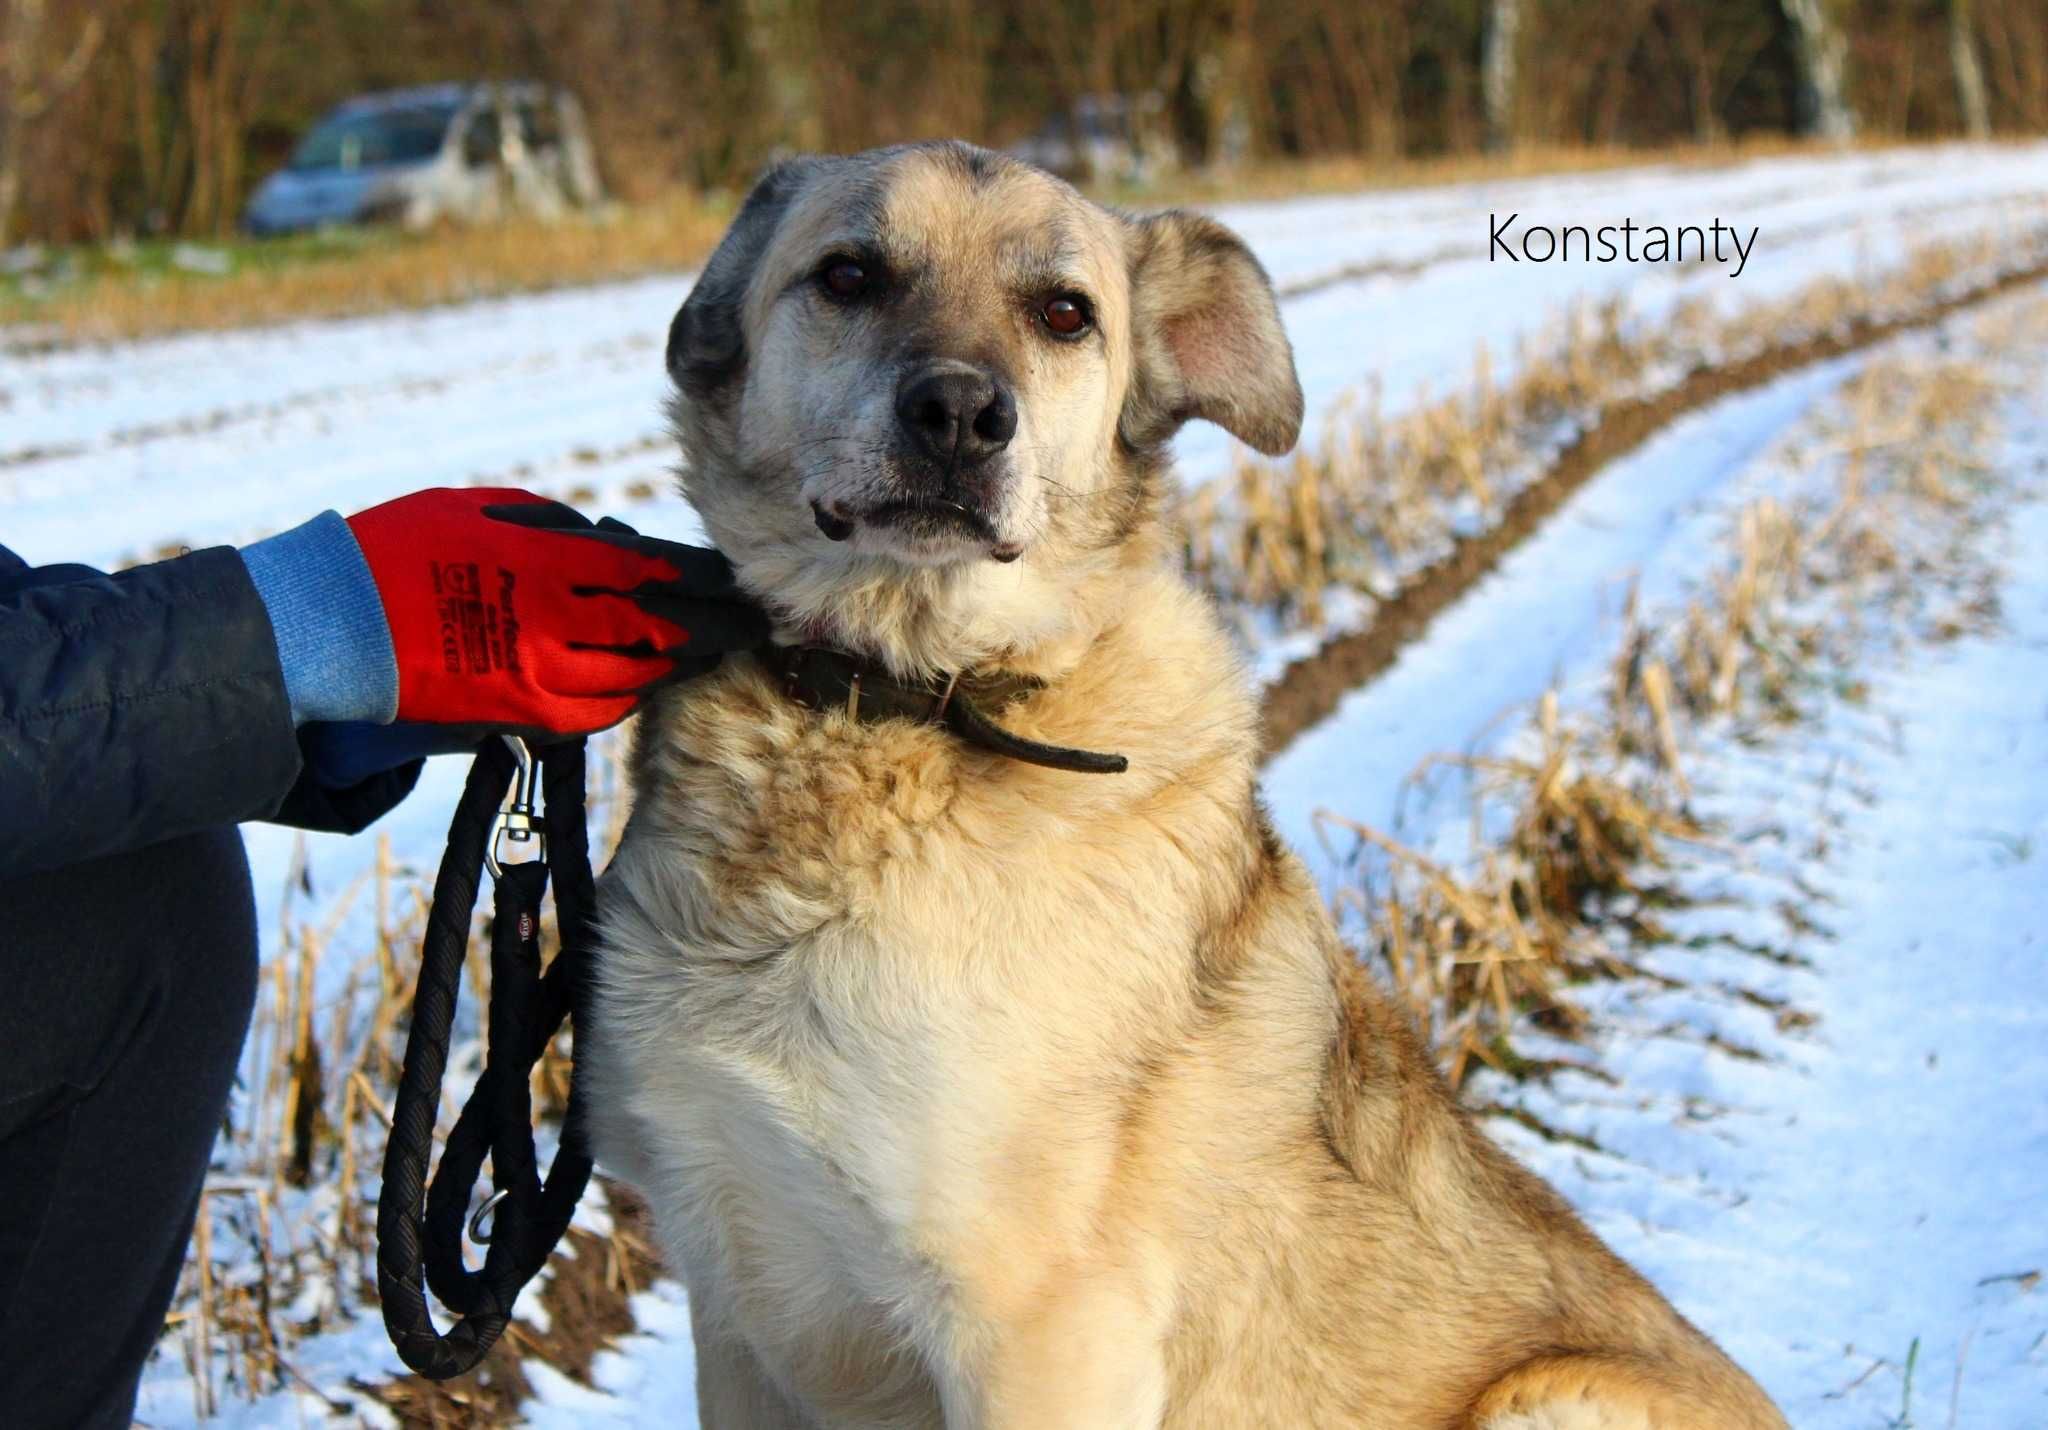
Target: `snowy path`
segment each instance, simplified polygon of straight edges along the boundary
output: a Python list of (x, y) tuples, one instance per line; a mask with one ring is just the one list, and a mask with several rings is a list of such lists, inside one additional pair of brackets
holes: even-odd
[[(1817, 891), (1825, 934), (1800, 937), (1767, 909), (1741, 919), (1725, 909), (1679, 917), (1677, 931), (1787, 945), (1811, 966), (1790, 969), (1726, 946), (1668, 952), (1654, 970), (1783, 998), (1816, 1021), (1806, 1033), (1780, 1033), (1770, 1013), (1731, 992), (1624, 984), (1588, 993), (1598, 1026), (1593, 1062), (1619, 1085), (1569, 1075), (1518, 1099), (1553, 1125), (1592, 1138), (1606, 1155), (1589, 1154), (1499, 1123), (1496, 1133), (1574, 1199), (1601, 1232), (1766, 1383), (1801, 1430), (1908, 1424), (2009, 1430), (2048, 1425), (2048, 1037), (2048, 564), (2048, 433), (2036, 432), (2034, 498), (2013, 512), (2000, 632), (1968, 638), (1873, 679), (1866, 705), (1843, 705), (1790, 752), (1723, 751), (1705, 777), (1717, 785), (1713, 805), (1737, 826), (1768, 817), (1784, 829), (1757, 857), (1794, 866)], [(1707, 1036), (1769, 1053), (1761, 1062), (1705, 1045)], [(1912, 1401), (1906, 1404), (1905, 1361), (1918, 1342)]]
[(1426, 757), (1469, 749), (1498, 730), (1497, 718), (1537, 699), (1572, 663), (1601, 658), (1611, 637), (1611, 620), (1633, 579), (1646, 601), (1672, 597), (1710, 561), (1728, 510), (1785, 481), (1782, 465), (1764, 459), (1774, 442), (1871, 355), (1866, 352), (1801, 370), (1755, 391), (1726, 399), (1679, 421), (1592, 479), (1371, 683), (1345, 697), (1328, 719), (1304, 732), (1268, 763), (1262, 782), (1280, 834), (1306, 857), (1328, 893), (1352, 846), (1349, 838), (1319, 828), (1320, 810), (1401, 831), (1439, 822), (1433, 811), (1462, 809), (1461, 783), (1449, 774), (1432, 783), (1426, 803), (1407, 783)]
[[(1713, 890), (1731, 901), (1668, 916), (1682, 945), (1655, 950), (1645, 965), (1682, 987), (1635, 981), (1580, 990), (1597, 1031), (1590, 1045), (1532, 1040), (1524, 1052), (1592, 1064), (1593, 1072), (1525, 1086), (1480, 1078), (1473, 1095), (1519, 1106), (1597, 1153), (1499, 1119), (1494, 1134), (1563, 1189), (1609, 1240), (1767, 1384), (1797, 1427), (1980, 1426), (2014, 1430), (2048, 1423), (2048, 1220), (2037, 1215), (2048, 1178), (2048, 573), (2048, 377), (2011, 401), (2003, 466), (2036, 497), (2015, 509), (2006, 542), (2005, 627), (1876, 674), (1862, 704), (1841, 704), (1786, 748), (1729, 745), (1696, 775), (1702, 813), (1733, 830), (1771, 830)], [(1587, 689), (1611, 654), (1620, 591), (1636, 575), (1645, 609), (1667, 609), (1706, 568), (1736, 506), (1801, 484), (1798, 422), (1861, 363), (1942, 345), (1938, 331), (1825, 365), (1697, 413), (1598, 476), (1382, 675), (1273, 761), (1265, 780), (1279, 823), (1332, 885), (1347, 848), (1316, 839), (1317, 806), (1387, 825), (1453, 859), (1466, 843), (1461, 780), (1443, 774), (1424, 792), (1403, 785), (1425, 755), (1497, 746), (1545, 688)], [(1917, 1339), (1913, 1403), (1905, 1407), (1905, 1364)], [(2040, 289), (2005, 302), (2039, 307)]]

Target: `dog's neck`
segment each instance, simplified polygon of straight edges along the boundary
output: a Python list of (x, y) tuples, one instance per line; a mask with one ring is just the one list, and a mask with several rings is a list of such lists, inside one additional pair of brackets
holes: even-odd
[(1053, 684), (1081, 663), (1121, 605), (1115, 593), (1138, 573), (1163, 559), (1164, 542), (1149, 534), (1115, 548), (1058, 560), (1056, 573), (1037, 566), (1029, 555), (1014, 566), (990, 565), (911, 570), (878, 561), (820, 579), (815, 571), (777, 571), (774, 563), (742, 563), (742, 580), (778, 612), (778, 644), (823, 646), (874, 662), (894, 676), (915, 681), (942, 679), (963, 672), (1002, 670)]
[(877, 663), (828, 646), (812, 645), (765, 647), (758, 656), (788, 698), (822, 714), (844, 712), (850, 719), (871, 723), (899, 718), (942, 727), (968, 745), (1019, 762), (1080, 773), (1122, 773), (1129, 765), (1122, 755), (1032, 740), (1007, 730), (996, 718), (1007, 705), (1042, 688), (1045, 682), (1009, 671), (954, 672), (941, 679), (918, 681), (899, 679)]

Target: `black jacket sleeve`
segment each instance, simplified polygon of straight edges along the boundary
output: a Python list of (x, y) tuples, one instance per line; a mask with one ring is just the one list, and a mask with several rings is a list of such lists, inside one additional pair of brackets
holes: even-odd
[(78, 566), (30, 568), (0, 547), (0, 876), (53, 868), (215, 826), (284, 815), (312, 827), (351, 830), (369, 822), (409, 789), (418, 766), (337, 794), (301, 780), (302, 759), (267, 613), (235, 550), (213, 548), (109, 576)]

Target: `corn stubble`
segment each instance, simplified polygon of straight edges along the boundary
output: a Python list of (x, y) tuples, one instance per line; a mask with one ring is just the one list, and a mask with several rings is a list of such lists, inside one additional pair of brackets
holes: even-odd
[(1339, 593), (1386, 599), (1419, 567), (1447, 552), (1461, 536), (1496, 523), (1507, 500), (1537, 477), (1574, 434), (1594, 427), (1603, 411), (1669, 384), (1675, 375), (1722, 365), (1855, 325), (1924, 312), (1959, 294), (1984, 290), (2032, 256), (2048, 253), (2048, 224), (2040, 224), (2020, 242), (1990, 236), (1922, 246), (1896, 270), (1861, 280), (1824, 279), (1786, 298), (1725, 311), (1698, 300), (1682, 304), (1658, 328), (1632, 323), (1618, 301), (1582, 308), (1521, 345), (1509, 379), (1502, 380), (1482, 347), (1468, 389), (1386, 418), (1372, 395), (1333, 416), (1321, 443), (1278, 462), (1242, 456), (1226, 479), (1193, 492), (1183, 506), (1187, 566), (1225, 604), (1257, 612), (1286, 629), (1318, 630)]
[[(1739, 510), (1720, 566), (1672, 618), (1649, 625), (1630, 596), (1600, 697), (1567, 714), (1553, 691), (1504, 755), (1438, 759), (1468, 772), (1471, 840), (1462, 858), (1434, 857), (1372, 826), (1324, 813), (1328, 829), (1356, 839), (1355, 881), (1336, 894), (1335, 911), (1367, 961), (1406, 1001), (1456, 1083), (1480, 1063), (1517, 1076), (1532, 1068), (1513, 1046), (1524, 1024), (1570, 1034), (1583, 1020), (1568, 991), (1573, 982), (1631, 972), (1630, 950), (1665, 939), (1656, 912), (1679, 898), (1667, 877), (1676, 859), (1739, 859), (1738, 834), (1706, 827), (1692, 814), (1686, 755), (1708, 737), (1756, 740), (1802, 719), (1816, 697), (1857, 689), (1856, 671), (1876, 649), (1947, 638), (1996, 614), (1991, 571), (1975, 540), (1995, 512), (2000, 490), (1989, 466), (1998, 389), (1975, 357), (1884, 358), (1855, 376), (1816, 424), (1800, 461), (1828, 463), (1832, 479), (1823, 495), (1788, 503), (1766, 497)], [(2048, 301), (1978, 324), (1974, 344), (1996, 351), (2029, 323), (2048, 323)]]

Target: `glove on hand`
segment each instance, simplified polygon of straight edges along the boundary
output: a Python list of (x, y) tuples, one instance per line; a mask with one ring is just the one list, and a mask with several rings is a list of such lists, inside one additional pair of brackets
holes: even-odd
[(556, 735), (585, 734), (620, 722), (657, 687), (709, 671), (727, 651), (753, 648), (767, 639), (768, 619), (735, 586), (730, 564), (716, 551), (645, 538), (612, 519), (595, 525), (563, 504), (515, 489), (432, 489), (402, 497), (347, 518), (377, 587), (388, 623), (399, 675), (397, 720)]

